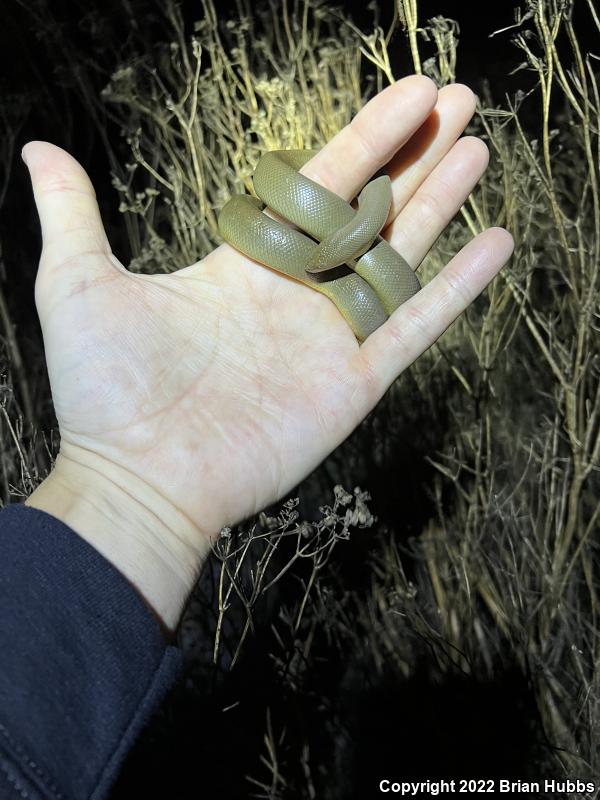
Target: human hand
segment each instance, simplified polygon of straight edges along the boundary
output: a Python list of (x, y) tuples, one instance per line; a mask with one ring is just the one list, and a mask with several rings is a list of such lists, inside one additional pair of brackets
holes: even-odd
[[(199, 262), (171, 274), (130, 274), (112, 254), (88, 177), (70, 155), (49, 143), (32, 142), (24, 148), (42, 226), (43, 248), (35, 290), (61, 444), (54, 470), (26, 502), (57, 515), (91, 542), (135, 584), (168, 627), (174, 627), (210, 542), (223, 526), (235, 524), (287, 494), (354, 430), (401, 372), (423, 353), (488, 284), (512, 253), (512, 238), (505, 230), (493, 227), (472, 240), (442, 271), (360, 346), (334, 304), (320, 293), (250, 260), (224, 243)], [(386, 163), (392, 179), (393, 201), (388, 224), (382, 233), (415, 269), (468, 196), (487, 166), (488, 152), (483, 142), (471, 136), (457, 140), (474, 112), (475, 97), (467, 87), (453, 84), (437, 92), (432, 80), (412, 75), (383, 90), (301, 171), (348, 200)]]

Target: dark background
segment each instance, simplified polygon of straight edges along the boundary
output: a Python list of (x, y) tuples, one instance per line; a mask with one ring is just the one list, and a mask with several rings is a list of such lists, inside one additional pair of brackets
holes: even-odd
[[(165, 28), (160, 0), (109, 0), (90, 2), (83, 0), (0, 0), (2, 19), (0, 26), (0, 94), (8, 107), (25, 104), (28, 110), (17, 138), (6, 201), (0, 215), (0, 240), (3, 244), (0, 277), (10, 276), (10, 291), (6, 293), (24, 357), (33, 361), (39, 356), (41, 336), (33, 303), (33, 287), (40, 247), (39, 232), (27, 172), (18, 155), (23, 144), (32, 139), (45, 139), (67, 149), (85, 166), (96, 189), (100, 208), (115, 253), (126, 265), (132, 256), (111, 176), (106, 141), (125, 162), (128, 148), (110, 117), (85, 103), (77, 81), (80, 69), (100, 93), (120, 59), (129, 56), (142, 36), (154, 42), (163, 41)], [(501, 103), (505, 95), (533, 84), (532, 73), (508, 74), (523, 61), (519, 50), (510, 44), (510, 31), (490, 38), (490, 33), (514, 24), (516, 3), (499, 1), (475, 12), (473, 4), (452, 0), (424, 0), (418, 4), (420, 22), (438, 14), (454, 19), (461, 25), (457, 78), (479, 92), (486, 83), (496, 103)], [(371, 30), (373, 15), (365, 3), (346, 1), (337, 3), (365, 31)], [(411, 73), (412, 63), (399, 31), (392, 46), (394, 75)], [(189, 26), (202, 15), (202, 5), (196, 0), (184, 0), (180, 3)], [(236, 0), (217, 0), (216, 5), (221, 19), (235, 16)], [(387, 30), (391, 19), (392, 0), (378, 3), (382, 27)], [(48, 394), (43, 370), (35, 370), (33, 385), (39, 380), (39, 397)], [(48, 402), (39, 411), (48, 417), (39, 420), (43, 428), (52, 418), (52, 408)], [(433, 52), (432, 46), (421, 43), (422, 58)], [(48, 29), (47, 18), (52, 19), (52, 30)], [(97, 16), (103, 20), (98, 29)]]
[[(375, 778), (502, 777), (541, 779), (541, 769), (534, 766), (543, 746), (533, 698), (521, 673), (509, 665), (488, 685), (458, 674), (440, 683), (431, 680), (425, 667), (411, 679), (399, 682), (397, 675), (375, 677), (368, 660), (329, 650), (325, 640), (314, 645), (322, 661), (304, 690), (301, 706), (280, 682), (269, 654), (273, 644), (268, 631), (274, 608), (264, 608), (264, 625), (247, 644), (242, 660), (232, 673), (208, 669), (201, 642), (188, 650), (188, 672), (130, 758), (115, 792), (115, 798), (234, 798), (251, 796), (244, 775), (257, 773), (267, 705), (282, 722), (288, 716), (304, 720), (306, 732), (343, 800), (378, 796), (373, 790)], [(45, 374), (41, 367), (42, 341), (33, 302), (33, 285), (40, 244), (37, 222), (26, 171), (17, 154), (29, 139), (46, 139), (64, 147), (83, 163), (92, 178), (116, 254), (126, 263), (130, 254), (110, 177), (110, 166), (102, 137), (77, 89), (76, 79), (56, 56), (56, 43), (36, 18), (36, 5), (3, 0), (0, 39), (0, 86), (6, 103), (28, 101), (29, 109), (16, 144), (16, 156), (5, 207), (1, 209), (0, 237), (3, 247), (5, 291), (26, 362), (37, 377), (39, 425), (47, 429), (54, 424)], [(457, 78), (479, 92), (485, 78), (497, 103), (508, 93), (532, 84), (532, 74), (508, 75), (523, 60), (518, 50), (509, 44), (509, 32), (490, 38), (490, 32), (513, 24), (515, 3), (500, 2), (478, 7), (473, 3), (425, 0), (419, 4), (422, 22), (438, 13), (457, 20), (461, 29)], [(162, 36), (159, 8), (148, 2), (110, 0), (99, 5), (106, 19), (106, 48), (91, 42), (83, 3), (58, 0), (49, 4), (61, 36), (71, 49), (69, 57), (84, 66), (94, 62), (92, 77), (100, 91), (116, 64), (115, 53), (127, 54), (134, 26), (143, 27), (157, 40)], [(427, 512), (420, 507), (419, 486), (428, 476), (417, 469), (413, 478), (415, 495), (406, 498), (404, 519), (386, 518), (385, 488), (375, 510), (390, 526), (418, 530)], [(368, 30), (373, 16), (365, 4), (339, 3), (363, 30)], [(339, 569), (354, 574), (363, 557), (360, 543), (347, 551)], [(198, 2), (182, 3), (187, 22), (200, 17), (203, 10)], [(114, 148), (124, 147), (116, 127), (106, 118), (106, 134)], [(336, 737), (322, 728), (323, 718), (343, 721)], [(207, 571), (196, 611), (201, 613), (212, 575)], [(410, 71), (410, 63), (400, 57), (393, 70), (397, 76)], [(216, 2), (220, 16), (227, 17), (236, 4)], [(381, 4), (383, 27), (389, 25), (389, 4)], [(330, 707), (323, 709), (318, 700), (325, 693)], [(225, 713), (222, 709), (241, 700), (237, 708)], [(396, 457), (409, 459), (406, 451)]]

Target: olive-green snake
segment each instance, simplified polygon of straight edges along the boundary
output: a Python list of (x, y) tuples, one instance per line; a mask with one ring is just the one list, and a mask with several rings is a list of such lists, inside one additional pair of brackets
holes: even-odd
[[(421, 288), (418, 278), (405, 260), (379, 234), (387, 218), (392, 198), (390, 177), (384, 173), (367, 183), (358, 197), (358, 210), (354, 210), (347, 201), (297, 171), (319, 151), (313, 150), (282, 150), (263, 153), (253, 175), (254, 190), (260, 199), (247, 195), (233, 196), (221, 210), (218, 220), (219, 230), (225, 240), (247, 256), (298, 280), (323, 293), (332, 300), (349, 324), (358, 340), (362, 342), (387, 319), (392, 312)], [(312, 237), (281, 223), (261, 212), (265, 205)]]

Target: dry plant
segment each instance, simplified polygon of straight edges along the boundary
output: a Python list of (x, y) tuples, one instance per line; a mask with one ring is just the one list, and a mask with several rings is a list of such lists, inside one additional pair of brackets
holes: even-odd
[(299, 521), (298, 498), (285, 501), (278, 516), (274, 517), (261, 513), (248, 530), (243, 527), (223, 529), (213, 549), (214, 554), (219, 564), (218, 596), (218, 616), (214, 643), (213, 660), (217, 663), (224, 617), (236, 597), (246, 610), (246, 618), (237, 641), (231, 664), (234, 665), (247, 634), (253, 627), (252, 609), (267, 591), (300, 561), (309, 565), (308, 574), (302, 578), (302, 594), (290, 620), (293, 636), (298, 633), (308, 603), (321, 571), (326, 567), (338, 543), (349, 539), (353, 528), (370, 528), (375, 521), (366, 504), (371, 496), (356, 486), (353, 496), (338, 485), (333, 488), (334, 504), (320, 507), (321, 519), (315, 522)]
[[(240, 4), (239, 19), (220, 26), (213, 0), (203, 0), (204, 17), (197, 23), (191, 41), (186, 40), (180, 10), (170, 1), (165, 10), (174, 35), (171, 43), (144, 54), (117, 70), (101, 94), (121, 123), (131, 147), (131, 160), (114, 183), (121, 195), (121, 210), (128, 215), (135, 255), (132, 270), (173, 270), (205, 256), (220, 240), (216, 218), (219, 209), (232, 194), (252, 190), (251, 176), (261, 153), (273, 149), (320, 147), (347, 123), (364, 103), (367, 94), (361, 82), (361, 53), (363, 37), (349, 22), (340, 27), (340, 14), (310, 0), (295, 3), (293, 14), (289, 2), (271, 3), (261, 10)], [(381, 48), (383, 40), (379, 35), (366, 43), (373, 58)]]
[[(600, 734), (598, 565), (600, 418), (600, 198), (599, 193), (600, 107), (598, 56), (583, 50), (572, 19), (575, 4), (596, 34), (600, 27), (593, 0), (524, 0), (510, 30), (495, 34), (512, 38), (522, 53), (523, 91), (498, 99), (496, 88), (481, 87), (477, 113), (469, 131), (486, 139), (492, 157), (485, 177), (423, 263), (421, 273), (425, 282), (473, 235), (491, 225), (503, 225), (515, 235), (516, 249), (510, 264), (450, 330), (389, 391), (388, 398), (358, 432), (349, 471), (370, 451), (380, 453), (395, 434), (398, 415), (386, 414), (393, 404), (413, 410), (430, 427), (441, 402), (450, 422), (438, 434), (443, 446), (420, 455), (435, 468), (430, 521), (405, 545), (401, 531), (381, 531), (371, 555), (369, 592), (356, 593), (334, 580), (332, 551), (351, 528), (373, 524), (361, 491), (353, 497), (337, 487), (333, 505), (317, 523), (294, 520), (294, 501), (287, 502), (278, 518), (261, 517), (249, 530), (223, 531), (215, 550), (216, 580), (214, 658), (223, 650), (223, 629), (234, 605), (242, 611), (229, 661), (236, 662), (254, 624), (256, 608), (275, 585), (299, 576), (300, 590), (289, 607), (282, 608), (272, 629), (281, 679), (299, 697), (311, 665), (311, 644), (319, 631), (341, 652), (363, 652), (380, 672), (393, 666), (400, 680), (414, 671), (413, 641), (429, 642), (432, 671), (490, 677), (505, 663), (516, 661), (533, 689), (556, 766), (580, 778), (600, 774)], [(455, 80), (460, 54), (457, 24), (443, 16), (420, 22), (418, 0), (396, 0), (393, 26), (385, 32), (375, 17), (372, 33), (362, 32), (340, 12), (317, 0), (274, 0), (256, 9), (240, 0), (236, 22), (222, 22), (211, 0), (202, 0), (202, 17), (189, 37), (176, 4), (165, 3), (166, 43), (149, 42), (115, 70), (99, 99), (81, 74), (77, 80), (90, 108), (104, 108), (125, 134), (131, 152), (122, 166), (111, 150), (114, 178), (134, 258), (130, 268), (141, 271), (174, 270), (200, 259), (219, 242), (215, 215), (230, 194), (252, 190), (251, 175), (262, 152), (273, 148), (319, 147), (345, 125), (373, 93), (395, 79), (392, 48), (404, 43), (417, 71), (431, 76), (440, 87)], [(268, 716), (261, 773), (250, 776), (259, 797), (322, 796), (323, 765), (313, 763), (309, 739), (287, 733)], [(18, 428), (8, 457), (18, 462)], [(324, 467), (336, 472), (334, 457)]]
[[(35, 415), (28, 366), (24, 361), (7, 298), (7, 290), (10, 286), (4, 262), (2, 241), (0, 237), (0, 439), (2, 446), (0, 484), (0, 507), (10, 503), (13, 497), (23, 498), (31, 494), (39, 482), (39, 451), (36, 447), (37, 431), (35, 427)], [(16, 146), (20, 132), (29, 110), (29, 103), (25, 98), (6, 92), (0, 101), (0, 214), (4, 208), (17, 155)]]
[[(597, 55), (582, 52), (572, 18), (573, 2), (529, 0), (515, 20), (513, 39), (526, 58), (520, 69), (534, 73), (533, 88), (493, 108), (489, 89), (483, 93), (473, 129), (487, 139), (492, 154), (488, 173), (425, 263), (424, 274), (433, 274), (465, 242), (465, 224), (474, 235), (493, 223), (506, 226), (516, 239), (515, 256), (486, 293), (414, 368), (417, 383), (428, 376), (428, 361), (439, 353), (455, 381), (455, 390), (446, 397), (452, 420), (441, 452), (426, 457), (439, 473), (433, 492), (437, 514), (402, 557), (395, 539), (374, 558), (373, 603), (358, 607), (366, 629), (374, 627), (373, 607), (377, 621), (373, 642), (375, 658), (400, 658), (399, 669), (405, 671), (402, 642), (408, 630), (418, 631), (432, 643), (440, 670), (459, 669), (473, 675), (493, 675), (499, 664), (515, 657), (532, 685), (555, 761), (569, 774), (596, 777), (600, 771), (600, 725), (598, 565), (600, 434), (600, 200), (599, 196), (600, 102)], [(446, 21), (432, 20), (424, 31), (418, 27), (415, 2), (405, 2), (404, 21), (417, 70), (420, 35), (445, 46), (423, 71), (452, 80)], [(407, 556), (419, 564), (416, 583), (408, 582), (401, 565)], [(589, 23), (600, 33), (597, 13), (589, 2)], [(526, 111), (535, 124), (522, 122)]]

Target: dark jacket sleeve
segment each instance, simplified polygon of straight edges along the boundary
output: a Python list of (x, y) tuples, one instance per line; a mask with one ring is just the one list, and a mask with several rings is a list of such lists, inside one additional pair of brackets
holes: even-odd
[(154, 616), (132, 586), (100, 553), (66, 525), (48, 513), (17, 503), (0, 509), (0, 798), (27, 800), (100, 800), (106, 798), (126, 753), (181, 671), (181, 653), (176, 647), (168, 646)]

